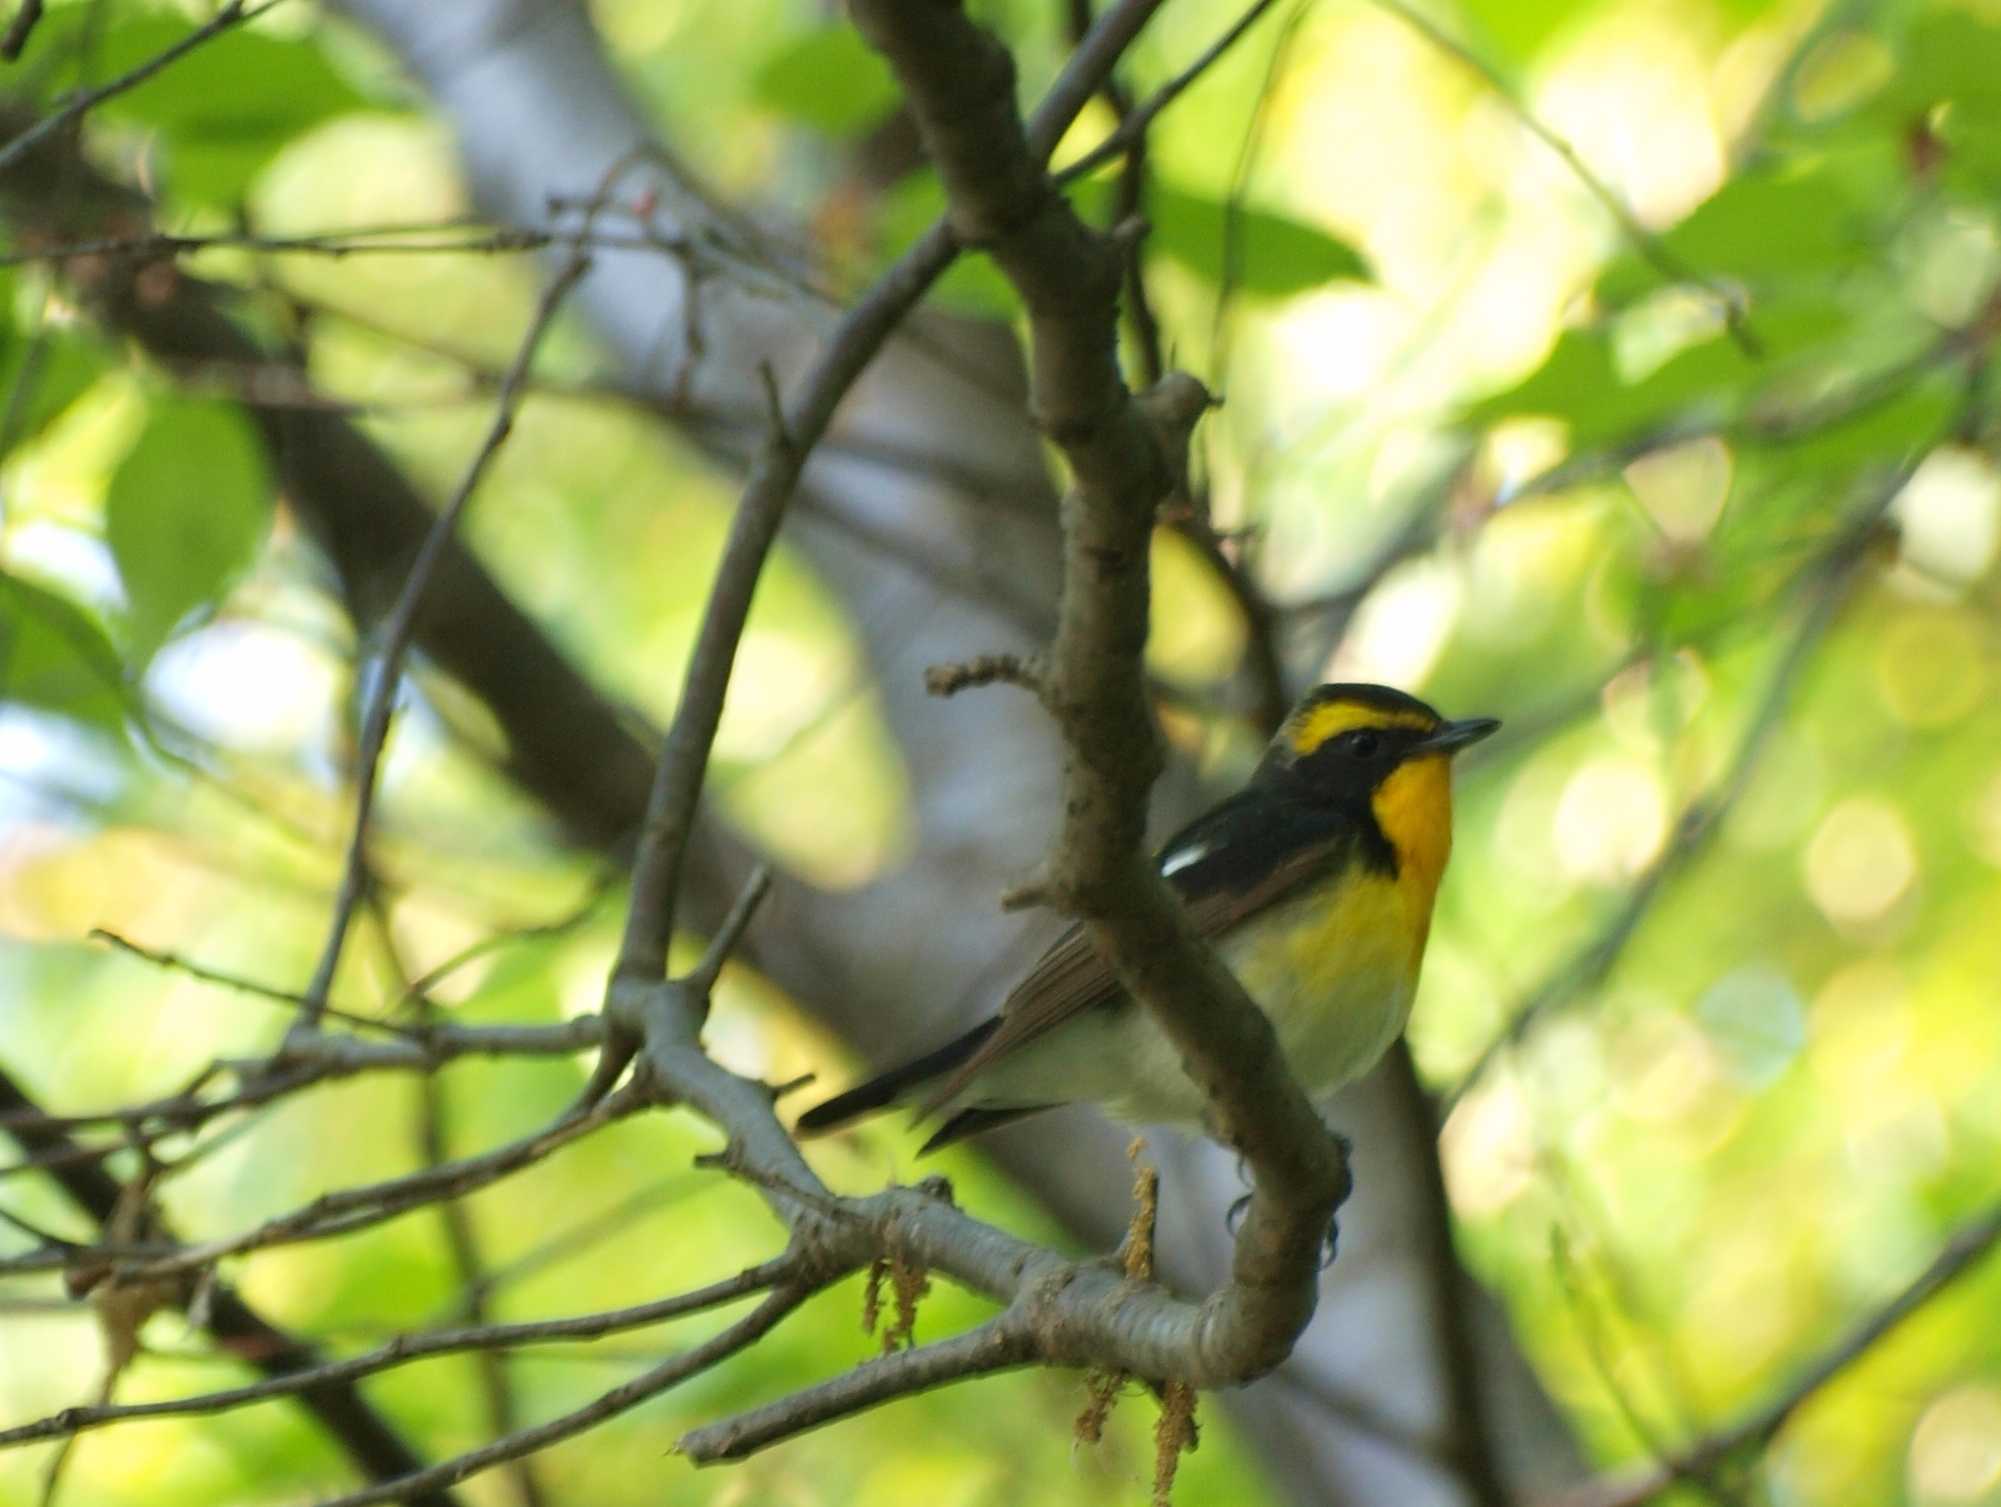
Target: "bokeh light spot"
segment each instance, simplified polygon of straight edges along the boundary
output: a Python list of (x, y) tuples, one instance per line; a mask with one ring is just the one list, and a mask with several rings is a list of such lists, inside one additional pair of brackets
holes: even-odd
[(1805, 876), (1808, 893), (1822, 913), (1837, 924), (1859, 924), (1879, 920), (1909, 889), (1917, 875), (1917, 856), (1909, 828), (1899, 811), (1885, 800), (1857, 796), (1836, 806), (1818, 826), (1805, 852)]
[(1371, 680), (1393, 685), (1421, 684), (1441, 653), (1458, 618), (1461, 593), (1457, 571), (1442, 561), (1419, 561), (1396, 572), (1366, 599), (1345, 641), (1329, 665), (1327, 678)]
[(1666, 538), (1676, 544), (1693, 544), (1704, 538), (1718, 522), (1730, 489), (1733, 467), (1730, 451), (1720, 440), (1709, 438), (1651, 452), (1628, 465), (1622, 473), (1629, 487)]
[(1530, 1183), (1535, 1157), (1533, 1130), (1528, 1107), (1511, 1077), (1499, 1075), (1455, 1106), (1442, 1131), (1440, 1146), (1442, 1163), (1452, 1203), (1463, 1217), (1476, 1218), (1498, 1212), (1522, 1193)]
[(1968, 818), (1972, 843), (1975, 849), (1985, 861), (2001, 869), (2001, 771), (1997, 771), (1985, 783), (1972, 803)]
[(1917, 608), (1894, 619), (1882, 633), (1876, 649), (1876, 678), (1886, 705), (1899, 720), (1914, 727), (1933, 728), (1949, 725), (1970, 713), (1982, 700), (1988, 687), (1981, 628), (1971, 614), (1960, 610)]
[(1709, 988), (1697, 1003), (1695, 1014), (1720, 1055), (1742, 1080), (1759, 1087), (1769, 1084), (1797, 1057), (1806, 1039), (1804, 1004), (1789, 978), (1775, 969), (1755, 965), (1731, 971)]
[(1913, 1433), (1909, 1453), (1909, 1481), (1913, 1496), (1922, 1501), (1953, 1503), (1991, 1500), (1988, 1494), (2001, 1483), (2001, 1387), (1968, 1384), (1945, 1393), (1926, 1409)]
[(1716, 1050), (1708, 1038), (1683, 1015), (1666, 1009), (1649, 1009), (1634, 1017), (1620, 1032), (1614, 1046), (1614, 1069), (1621, 1086), (1618, 1108), (1629, 1117), (1645, 1121), (1672, 1121), (1684, 1118), (1717, 1084), (1720, 1074)]
[(1985, 457), (1962, 447), (1940, 447), (1926, 458), (1896, 499), (1893, 512), (1901, 528), (1901, 550), (1904, 561), (1927, 577), (1958, 585), (1980, 578), (1993, 562), (2001, 535), (2001, 479)]
[(1612, 756), (1589, 759), (1573, 773), (1555, 807), (1554, 830), (1556, 849), (1565, 871), (1575, 876), (1602, 883), (1622, 882), (1641, 871), (1659, 854), (1668, 826), (1666, 800), (1658, 779), (1651, 770), (1633, 760)]

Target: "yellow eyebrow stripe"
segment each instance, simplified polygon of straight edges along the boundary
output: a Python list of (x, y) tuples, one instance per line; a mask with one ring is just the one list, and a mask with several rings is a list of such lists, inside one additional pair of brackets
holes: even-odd
[(1341, 733), (1357, 727), (1380, 727), (1429, 730), (1433, 724), (1431, 719), (1412, 711), (1386, 711), (1379, 707), (1356, 701), (1338, 700), (1309, 707), (1296, 714), (1287, 730), (1290, 745), (1295, 754), (1305, 755)]

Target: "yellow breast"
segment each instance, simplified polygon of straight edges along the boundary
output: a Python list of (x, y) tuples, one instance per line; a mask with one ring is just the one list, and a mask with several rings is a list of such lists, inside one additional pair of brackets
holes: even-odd
[(1396, 768), (1377, 788), (1371, 801), (1379, 828), (1397, 853), (1398, 865), (1396, 887), (1403, 897), (1409, 932), (1410, 966), (1414, 974), (1426, 942), (1434, 898), (1451, 849), (1450, 765), (1443, 754), (1414, 758)]
[(1429, 904), (1414, 912), (1405, 884), (1356, 866), (1331, 894), (1324, 889), (1284, 904), (1222, 944), (1224, 958), (1271, 1020), (1295, 1074), (1315, 1097), (1329, 1092), (1370, 1067), (1402, 1028), (1408, 1016)]

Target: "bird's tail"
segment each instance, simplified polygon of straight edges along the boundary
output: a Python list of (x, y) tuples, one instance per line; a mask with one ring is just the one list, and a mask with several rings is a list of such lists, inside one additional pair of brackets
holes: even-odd
[(828, 1133), (861, 1118), (893, 1106), (906, 1098), (911, 1090), (954, 1071), (974, 1054), (1000, 1022), (990, 1018), (942, 1047), (869, 1080), (804, 1112), (796, 1123), (796, 1133), (803, 1138)]

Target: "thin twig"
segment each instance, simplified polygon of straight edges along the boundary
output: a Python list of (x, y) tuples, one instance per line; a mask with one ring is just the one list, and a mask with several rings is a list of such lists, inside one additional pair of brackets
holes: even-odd
[[(316, 1349), (270, 1323), (222, 1282), (198, 1283), (184, 1302), (191, 1321), (208, 1331), (222, 1347), (269, 1376), (311, 1369), (322, 1361)], [(402, 1477), (421, 1467), (420, 1457), (350, 1384), (330, 1382), (303, 1392), (300, 1404), (322, 1422), (354, 1462), (374, 1480)], [(82, 1166), (55, 1171), (52, 1179), (72, 1202), (101, 1227), (109, 1225), (120, 1201), (122, 1187), (99, 1166)], [(57, 1151), (67, 1142), (64, 1132), (38, 1126), (39, 1107), (4, 1071), (0, 1071), (0, 1109), (16, 1123), (11, 1135), (31, 1152)], [(408, 1507), (454, 1507), (456, 1498), (441, 1487), (408, 1495)]]
[(0, 174), (44, 141), (65, 130), (98, 105), (141, 84), (224, 31), (269, 12), (283, 0), (267, 0), (253, 7), (244, 0), (229, 0), (213, 18), (172, 45), (117, 78), (81, 94), (57, 112), (42, 119), (0, 148)]
[(488, 1468), (519, 1458), (586, 1431), (628, 1410), (758, 1342), (804, 1301), (815, 1289), (789, 1284), (773, 1290), (755, 1310), (704, 1343), (607, 1392), (578, 1409), (405, 1477), (320, 1501), (314, 1507), (368, 1507), (372, 1503), (397, 1501), (419, 1491), (458, 1483)]
[(544, 290), (496, 401), (495, 418), (454, 493), (426, 535), (383, 630), (383, 646), (364, 716), (355, 774), (355, 814), (326, 942), (305, 995), (303, 1029), (314, 1029), (323, 1015), (353, 913), (363, 894), (367, 869), (367, 836), (378, 771), (396, 693), (422, 599), (462, 515), (493, 457), (511, 432), (520, 391), (541, 339), (565, 296), (588, 269), (588, 259), (578, 251)]
[[(603, 1035), (600, 1017), (585, 1014), (560, 1025), (418, 1026), (412, 1039), (394, 1042), (367, 1042), (345, 1035), (321, 1035), (292, 1045), (284, 1068), (273, 1070), (267, 1061), (220, 1061), (205, 1069), (191, 1086), (174, 1095), (119, 1107), (64, 1115), (25, 1109), (0, 1110), (0, 1131), (71, 1130), (95, 1126), (159, 1124), (161, 1134), (192, 1129), (221, 1114), (257, 1107), (315, 1084), (374, 1071), (435, 1071), (464, 1057), (570, 1056), (600, 1044)], [(200, 1087), (226, 1071), (240, 1074), (244, 1084), (237, 1093), (211, 1101), (197, 1097)]]
[(1480, 1507), (1508, 1507), (1507, 1473), (1497, 1451), (1498, 1432), (1492, 1414), (1489, 1385), (1478, 1342), (1473, 1283), (1458, 1254), (1442, 1162), (1437, 1121), (1407, 1043), (1399, 1039), (1390, 1050), (1383, 1070), (1395, 1115), (1404, 1121), (1402, 1140), (1420, 1161), (1412, 1175), (1417, 1231), (1412, 1259), (1421, 1264), (1424, 1283), (1429, 1290), (1432, 1328), (1436, 1336), (1437, 1372), (1447, 1401), (1444, 1416), (1451, 1443), (1450, 1456), (1460, 1481)]
[(1253, 103), (1249, 122), (1239, 146), (1224, 207), (1222, 269), (1212, 310), (1209, 347), (1211, 375), (1221, 387), (1229, 387), (1229, 308), (1243, 272), (1242, 207), (1261, 147), (1275, 91), (1314, 0), (1297, 0), (1288, 14), (1273, 47)]
[(1975, 1267), (2001, 1244), (2001, 1203), (1963, 1224), (1945, 1243), (1924, 1270), (1882, 1306), (1872, 1311), (1800, 1372), (1786, 1389), (1729, 1427), (1702, 1438), (1666, 1462), (1637, 1475), (1603, 1478), (1548, 1498), (1542, 1507), (1640, 1507), (1688, 1476), (1701, 1475), (1750, 1450), (1764, 1449), (1805, 1405), (1868, 1354), (1882, 1339)]
[[(636, 1190), (610, 1206), (547, 1237), (509, 1261), (489, 1269), (481, 1286), (481, 1295), (489, 1295), (571, 1258), (622, 1232), (649, 1214), (691, 1195), (697, 1188), (711, 1185), (693, 1172), (684, 1172)], [(463, 1318), (468, 1310), (462, 1302), (448, 1310), (450, 1316)]]
[(1143, 139), (1156, 117), (1205, 74), (1273, 7), (1277, 0), (1256, 0), (1223, 33), (1181, 71), (1142, 102), (1101, 142), (1051, 176), (1059, 186), (1078, 180), (1130, 150), (1134, 143)]
[(338, 259), (374, 255), (489, 255), (535, 252), (558, 246), (583, 250), (658, 251), (657, 243), (642, 236), (598, 229), (587, 232), (485, 227), (476, 222), (443, 221), (432, 224), (415, 224), (388, 232), (372, 229), (311, 232), (287, 236), (228, 231), (193, 234), (154, 231), (0, 250), (0, 268), (112, 256), (142, 261), (197, 254), (214, 249), (242, 249), (269, 255), (317, 255)]
[(15, 16), (0, 39), (0, 59), (10, 62), (18, 60), (33, 30), (43, 15), (43, 0), (20, 0)]
[(922, 1347), (896, 1350), (780, 1401), (692, 1431), (679, 1439), (676, 1449), (700, 1466), (739, 1459), (771, 1445), (899, 1398), (952, 1383), (1027, 1365), (1037, 1357), (1034, 1339), (1006, 1313), (954, 1338)]
[[(1138, 357), (1140, 386), (1152, 386), (1164, 375), (1165, 365), (1158, 321), (1146, 283), (1141, 240), (1137, 236), (1125, 245), (1124, 310)], [(1118, 179), (1109, 223), (1120, 225), (1136, 219), (1143, 221), (1147, 182), (1147, 139), (1141, 130), (1128, 147)], [(1101, 94), (1120, 126), (1131, 116), (1135, 107), (1132, 93), (1111, 73), (1105, 79)], [(1081, 45), (1091, 23), (1091, 0), (1068, 0), (1066, 19), (1071, 46)]]
[(1480, 77), (1518, 122), (1557, 156), (1588, 193), (1605, 209), (1634, 250), (1668, 283), (1688, 283), (1704, 290), (1718, 304), (1729, 335), (1746, 356), (1760, 360), (1765, 352), (1740, 298), (1683, 261), (1637, 218), (1621, 197), (1587, 165), (1572, 144), (1538, 118), (1494, 67), (1441, 29), (1437, 24), (1403, 0), (1372, 0), (1379, 8), (1402, 21), (1438, 49)]
[[(492, 1325), (487, 1261), (469, 1204), (463, 1199), (449, 1196), (437, 1203), (438, 1219), (464, 1299), (466, 1322), (476, 1326)], [(451, 1137), (450, 1111), (443, 1084), (433, 1075), (425, 1075), (418, 1080), (414, 1124), (416, 1148), (425, 1169), (434, 1171), (449, 1161)], [(473, 1357), (488, 1433), (497, 1439), (521, 1428), (520, 1405), (504, 1357), (495, 1349), (483, 1349)], [(439, 1011), (427, 994), (414, 989), (385, 906), (372, 895), (369, 909), (379, 950), (398, 981), (402, 997), (413, 997), (422, 1020), (436, 1021)], [(546, 1497), (534, 1460), (525, 1458), (510, 1463), (509, 1474), (520, 1507), (545, 1507)]]
[[(105, 928), (91, 928), (88, 937), (164, 969), (185, 974), (189, 977), (297, 1010), (308, 1009), (308, 999), (303, 995), (264, 984), (258, 981), (208, 968), (174, 953), (147, 948)], [(340, 1020), (361, 1029), (373, 1030), (407, 1038), (414, 1034), (410, 1028), (399, 1023), (323, 1005), (320, 1013), (325, 1017)]]
[(135, 1280), (203, 1270), (224, 1257), (275, 1246), (331, 1237), (367, 1228), (444, 1198), (463, 1196), (538, 1161), (608, 1123), (639, 1111), (646, 1101), (638, 1093), (624, 1093), (607, 1098), (582, 1114), (566, 1115), (541, 1130), (486, 1152), (387, 1180), (338, 1190), (237, 1234), (183, 1246), (169, 1253), (133, 1260), (120, 1273)]
[[(942, 218), (912, 245), (836, 326), (796, 394), (784, 401), (746, 480), (686, 673), (681, 698), (656, 771), (633, 868), (630, 908), (614, 977), (653, 981), (664, 974), (688, 840), (752, 592), (811, 452), (824, 435), (841, 400), (898, 327), (961, 250), (950, 224)], [(1024, 132), (1040, 165), (1160, 0), (1139, 4), (1126, 0), (1099, 22), (1029, 121)]]
[(489, 1352), (533, 1344), (585, 1341), (702, 1312), (796, 1280), (798, 1263), (790, 1256), (781, 1256), (694, 1291), (629, 1307), (573, 1317), (504, 1324), (478, 1324), (424, 1332), (407, 1332), (368, 1352), (240, 1386), (187, 1397), (145, 1403), (69, 1408), (35, 1421), (0, 1431), (0, 1448), (11, 1448), (133, 1420), (216, 1413), (293, 1395), (335, 1383), (352, 1382), (389, 1369), (436, 1356), (469, 1352)]

